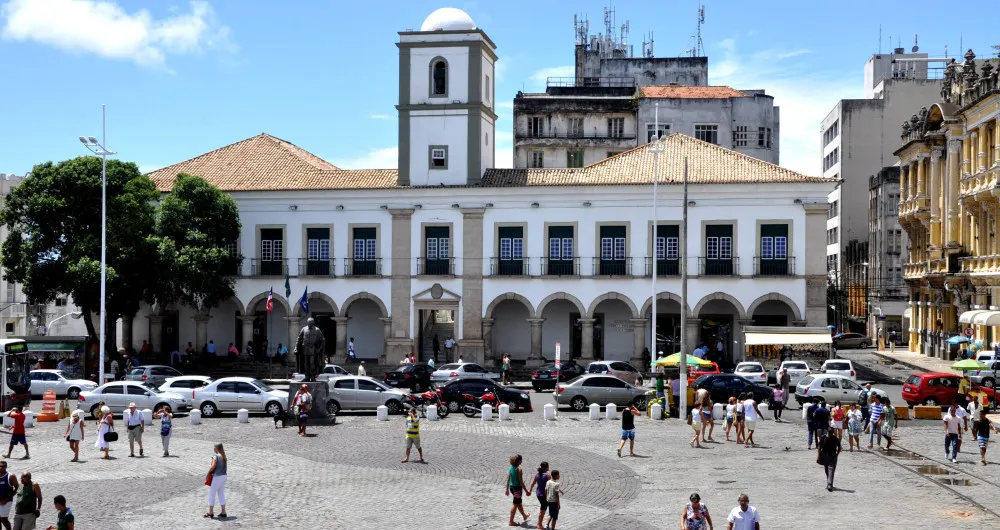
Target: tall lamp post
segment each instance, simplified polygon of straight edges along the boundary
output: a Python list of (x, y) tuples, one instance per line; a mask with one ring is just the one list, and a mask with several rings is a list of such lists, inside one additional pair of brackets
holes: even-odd
[[(651, 345), (653, 353), (650, 357), (659, 356), (657, 337), (657, 284), (659, 253), (658, 246), (659, 241), (657, 226), (657, 191), (659, 176), (659, 154), (665, 151), (661, 141), (658, 126), (658, 103), (655, 103), (654, 134), (653, 141), (648, 149), (654, 156), (654, 176), (652, 202), (653, 257), (652, 262), (651, 287)], [(664, 241), (664, 258), (666, 249)]]
[(101, 257), (100, 280), (100, 310), (99, 353), (99, 374), (98, 383), (103, 385), (105, 373), (104, 369), (105, 357), (106, 323), (106, 224), (107, 217), (106, 212), (106, 156), (117, 154), (106, 149), (106, 107), (102, 103), (102, 138), (100, 142), (93, 136), (80, 136), (79, 140), (85, 147), (96, 155), (102, 157), (101, 187)]

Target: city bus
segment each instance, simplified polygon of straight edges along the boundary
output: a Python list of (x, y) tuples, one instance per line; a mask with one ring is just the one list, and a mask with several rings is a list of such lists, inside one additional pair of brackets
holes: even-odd
[(16, 406), (25, 407), (30, 401), (30, 367), (28, 359), (28, 349), (26, 341), (22, 339), (0, 339), (0, 372), (3, 376), (0, 380), (0, 410), (7, 411)]

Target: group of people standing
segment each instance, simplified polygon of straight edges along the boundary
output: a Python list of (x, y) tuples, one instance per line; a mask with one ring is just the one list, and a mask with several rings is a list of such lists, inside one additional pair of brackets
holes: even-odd
[[(731, 434), (734, 427), (736, 432), (736, 444), (741, 443), (748, 447), (757, 445), (754, 435), (758, 421), (762, 418), (759, 407), (752, 394), (745, 393), (730, 398), (725, 408), (726, 441), (732, 441)], [(700, 448), (702, 442), (714, 442), (713, 436), (715, 423), (713, 412), (714, 405), (707, 390), (699, 389), (695, 394), (695, 401), (691, 413), (688, 419), (695, 433), (691, 440), (690, 445), (696, 448)]]

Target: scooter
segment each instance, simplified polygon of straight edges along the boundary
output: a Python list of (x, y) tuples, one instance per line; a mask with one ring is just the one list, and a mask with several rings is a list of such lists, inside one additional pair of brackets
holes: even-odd
[(414, 408), (420, 413), (421, 417), (426, 417), (426, 411), (428, 406), (432, 406), (436, 407), (439, 417), (443, 418), (447, 416), (450, 412), (447, 406), (441, 399), (441, 388), (434, 391), (428, 391), (418, 394), (410, 394), (406, 396), (404, 405), (405, 409)]

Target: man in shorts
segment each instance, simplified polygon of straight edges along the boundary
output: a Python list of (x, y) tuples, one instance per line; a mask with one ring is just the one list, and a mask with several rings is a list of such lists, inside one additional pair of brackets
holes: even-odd
[(419, 455), (417, 461), (419, 463), (425, 463), (422, 454), (422, 450), (419, 432), (420, 424), (416, 408), (410, 408), (406, 422), (406, 443), (405, 458), (400, 462), (405, 463), (409, 461), (410, 454), (412, 446), (416, 446)]
[(745, 423), (746, 437), (744, 441), (745, 447), (756, 446), (756, 443), (753, 437), (757, 421), (761, 416), (758, 406), (753, 397), (753, 395), (748, 393), (743, 403), (744, 407)]
[(30, 457), (26, 436), (25, 427), (25, 416), (19, 407), (15, 407), (6, 415), (14, 420), (14, 424), (11, 430), (12, 434), (8, 451), (4, 458), (10, 458), (14, 447), (19, 444), (23, 444), (25, 449), (25, 459), (29, 459)]
[(18, 482), (16, 476), (7, 471), (7, 461), (0, 461), (0, 525), (7, 529), (10, 528), (9, 514), (15, 502), (13, 502), (15, 493), (18, 488)]
[(630, 456), (634, 456), (634, 447), (635, 431), (634, 418), (640, 415), (640, 413), (633, 403), (622, 409), (621, 430), (621, 440), (617, 451), (618, 457), (622, 456), (622, 451), (627, 439), (629, 442), (629, 452)]
[(130, 449), (130, 457), (134, 457), (134, 446), (137, 442), (139, 446), (140, 457), (144, 455), (142, 441), (142, 435), (144, 428), (144, 418), (142, 412), (137, 410), (135, 402), (131, 402), (123, 415), (123, 419), (127, 427), (127, 433)]

